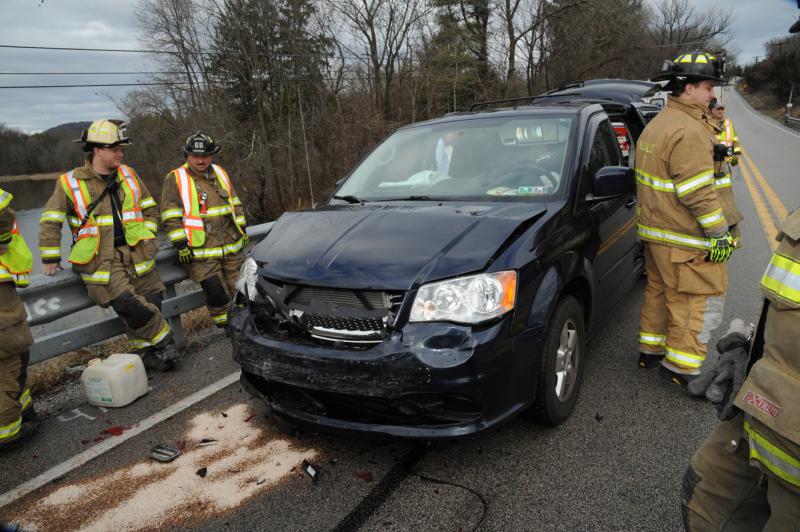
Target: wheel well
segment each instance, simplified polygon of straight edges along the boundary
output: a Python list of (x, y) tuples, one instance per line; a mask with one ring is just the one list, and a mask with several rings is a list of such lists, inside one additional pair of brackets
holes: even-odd
[(592, 303), (592, 296), (590, 284), (584, 277), (577, 277), (572, 279), (562, 292), (562, 295), (571, 295), (577, 299), (581, 304), (583, 308), (585, 324), (587, 331), (590, 327), (590, 323)]

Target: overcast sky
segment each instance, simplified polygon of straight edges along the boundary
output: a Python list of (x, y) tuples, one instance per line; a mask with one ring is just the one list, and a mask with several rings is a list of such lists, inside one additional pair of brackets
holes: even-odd
[[(45, 0), (43, 4), (40, 0), (1, 0), (0, 19), (0, 44), (67, 47), (131, 49), (139, 47), (137, 30), (133, 24), (136, 0)], [(47, 75), (33, 76), (1, 75), (10, 72), (107, 72), (152, 70), (154, 66), (146, 54), (24, 50), (0, 48), (0, 86), (106, 83), (145, 81), (142, 75)], [(40, 131), (65, 122), (91, 120), (103, 117), (122, 117), (112, 99), (122, 97), (131, 88), (62, 88), (58, 89), (0, 89), (0, 124), (30, 132)], [(763, 43), (771, 38), (788, 36), (787, 29), (800, 13), (795, 0), (689, 0), (699, 10), (714, 6), (733, 9), (732, 44), (740, 51), (739, 62), (745, 64), (764, 54)]]

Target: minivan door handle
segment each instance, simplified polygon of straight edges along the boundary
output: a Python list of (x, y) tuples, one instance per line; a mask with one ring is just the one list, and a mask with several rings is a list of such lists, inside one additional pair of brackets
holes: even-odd
[(637, 202), (637, 198), (635, 197), (631, 199), (625, 204), (625, 208), (627, 208), (629, 209), (635, 206)]

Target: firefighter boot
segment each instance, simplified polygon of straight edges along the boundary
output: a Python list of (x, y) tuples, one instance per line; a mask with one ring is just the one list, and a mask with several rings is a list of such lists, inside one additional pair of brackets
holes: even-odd
[(40, 423), (36, 421), (27, 421), (23, 420), (20, 425), (20, 429), (14, 436), (0, 440), (0, 455), (26, 442), (32, 438), (38, 429)]
[(167, 372), (175, 368), (175, 363), (173, 359), (177, 357), (177, 352), (175, 348), (174, 341), (170, 335), (155, 346), (151, 346), (144, 349), (141, 354), (142, 360), (146, 369), (158, 372)]
[(639, 361), (639, 367), (647, 369), (652, 369), (661, 366), (661, 363), (665, 356), (664, 354), (660, 354), (648, 353), (640, 352)]

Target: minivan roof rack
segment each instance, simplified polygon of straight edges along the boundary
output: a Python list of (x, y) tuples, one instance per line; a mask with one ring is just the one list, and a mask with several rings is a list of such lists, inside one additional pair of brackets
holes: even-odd
[[(508, 103), (528, 102), (528, 104), (533, 101), (537, 97), (533, 96), (527, 96), (525, 97), (519, 97), (503, 99), (487, 101), (483, 102), (477, 102), (471, 105), (469, 109), (470, 112), (486, 107), (499, 104)], [(517, 107), (516, 105), (513, 107)]]

